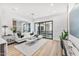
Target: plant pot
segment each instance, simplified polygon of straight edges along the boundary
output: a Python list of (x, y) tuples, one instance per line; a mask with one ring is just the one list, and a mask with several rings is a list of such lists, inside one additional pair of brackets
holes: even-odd
[(63, 48), (63, 40), (60, 41), (61, 45), (62, 50)]

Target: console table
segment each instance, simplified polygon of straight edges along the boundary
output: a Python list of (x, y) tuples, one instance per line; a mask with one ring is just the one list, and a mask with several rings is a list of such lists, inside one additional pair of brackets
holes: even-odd
[(79, 56), (79, 51), (78, 50), (71, 41), (67, 41), (63, 40), (63, 44), (64, 48), (63, 47), (65, 55), (66, 56)]
[(15, 37), (11, 35), (11, 36), (6, 35), (1, 37), (6, 40), (8, 43), (9, 44), (15, 42), (14, 38)]
[(0, 56), (6, 56), (7, 54), (7, 42), (5, 40), (0, 37)]

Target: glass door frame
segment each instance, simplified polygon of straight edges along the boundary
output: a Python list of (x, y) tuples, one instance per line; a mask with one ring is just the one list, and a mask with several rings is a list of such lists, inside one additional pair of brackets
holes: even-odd
[[(39, 28), (40, 26), (41, 23), (45, 23), (45, 37), (46, 35), (46, 23), (48, 22), (52, 22), (52, 38), (46, 38), (49, 39), (53, 39), (53, 21), (43, 21), (41, 22), (35, 22), (34, 25), (34, 31), (36, 31), (35, 27), (36, 29), (36, 24), (39, 24)], [(39, 32), (39, 34), (40, 34), (40, 33)]]

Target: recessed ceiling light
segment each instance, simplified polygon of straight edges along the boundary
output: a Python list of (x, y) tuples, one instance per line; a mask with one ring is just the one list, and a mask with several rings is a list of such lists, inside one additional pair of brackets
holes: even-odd
[(13, 11), (17, 11), (19, 9), (17, 8), (12, 8)]
[(53, 6), (54, 4), (55, 3), (51, 3), (50, 6)]

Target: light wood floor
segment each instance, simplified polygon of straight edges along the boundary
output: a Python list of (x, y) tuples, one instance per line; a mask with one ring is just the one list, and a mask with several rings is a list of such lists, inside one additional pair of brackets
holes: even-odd
[[(62, 54), (61, 53), (60, 42), (55, 40), (50, 40), (45, 44), (38, 50), (32, 55), (34, 56), (61, 56)], [(14, 47), (16, 44), (12, 44), (8, 46), (8, 55), (11, 56), (23, 56), (23, 54)]]

